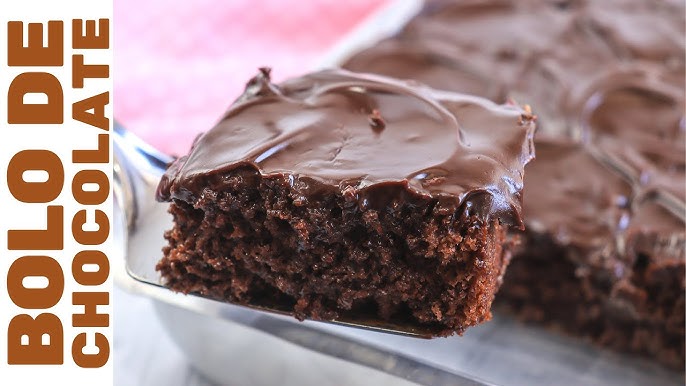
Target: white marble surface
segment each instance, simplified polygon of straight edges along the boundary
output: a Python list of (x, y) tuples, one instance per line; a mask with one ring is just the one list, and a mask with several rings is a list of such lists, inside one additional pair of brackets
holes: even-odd
[(116, 308), (114, 315), (114, 356), (115, 386), (215, 386), (190, 366), (183, 354), (171, 340), (161, 324), (156, 314), (151, 300), (130, 294), (116, 287), (114, 293), (114, 304)]
[[(395, 386), (410, 386), (414, 384), (356, 365), (347, 365), (344, 377), (332, 367), (342, 364), (324, 360), (314, 361), (311, 356), (304, 356), (301, 349), (293, 348), (282, 363), (267, 363), (254, 359), (269, 357), (264, 347), (257, 347), (242, 339), (235, 339), (236, 350), (243, 352), (241, 364), (234, 367), (244, 369), (244, 374), (238, 374), (228, 383), (220, 385), (209, 381), (187, 361), (183, 353), (170, 338), (160, 320), (153, 304), (150, 299), (131, 294), (115, 287), (114, 296), (114, 358), (115, 386), (270, 386), (274, 385), (303, 386), (337, 386), (356, 385)], [(307, 369), (307, 377), (293, 377), (301, 369)], [(244, 353), (252, 347), (253, 353)]]

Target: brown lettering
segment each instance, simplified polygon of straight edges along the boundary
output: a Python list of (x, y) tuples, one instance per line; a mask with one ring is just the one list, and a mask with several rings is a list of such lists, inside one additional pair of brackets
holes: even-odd
[[(48, 313), (43, 313), (34, 318), (25, 314), (18, 315), (11, 319), (8, 328), (8, 345), (7, 349), (8, 359), (8, 364), (13, 365), (61, 364), (63, 364), (63, 328), (60, 319), (55, 315)], [(29, 338), (27, 344), (22, 344), (22, 336)], [(43, 339), (46, 334), (50, 343), (44, 344)]]
[(43, 46), (43, 23), (29, 23), (28, 28), (28, 45), (24, 47), (23, 42), (24, 38), (23, 33), (23, 22), (17, 21), (10, 21), (7, 26), (7, 39), (8, 45), (7, 50), (9, 66), (63, 66), (63, 21), (49, 21), (47, 29), (48, 35), (48, 42), (47, 46)]
[(107, 362), (109, 358), (110, 348), (109, 342), (103, 334), (99, 333), (95, 333), (95, 344), (100, 351), (96, 354), (83, 354), (83, 349), (86, 345), (86, 333), (80, 333), (75, 338), (72, 345), (72, 356), (75, 362), (79, 367), (86, 368), (98, 368), (104, 366)]
[(72, 60), (72, 88), (84, 88), (84, 79), (89, 78), (109, 78), (109, 65), (88, 65), (84, 64), (84, 55), (73, 55)]
[[(21, 74), (14, 78), (9, 87), (7, 99), (8, 109), (7, 119), (9, 124), (62, 124), (64, 120), (63, 107), (64, 100), (62, 87), (59, 81), (54, 75), (42, 72), (27, 72)], [(24, 99), (27, 94), (35, 94), (35, 93), (47, 95), (47, 103), (39, 104), (25, 103)]]
[[(72, 274), (77, 283), (86, 286), (97, 286), (103, 284), (109, 276), (110, 268), (108, 257), (103, 252), (96, 250), (85, 250), (76, 254), (72, 262)], [(84, 271), (83, 266), (85, 265), (97, 265), (98, 269), (97, 271)]]
[[(47, 203), (52, 201), (58, 197), (62, 190), (64, 183), (64, 170), (63, 165), (59, 157), (53, 152), (46, 150), (25, 150), (17, 153), (11, 158), (7, 168), (7, 182), (10, 192), (15, 199), (25, 203)], [(48, 175), (47, 181), (42, 182), (28, 182), (24, 180), (24, 171), (45, 171)]]
[(98, 26), (99, 34), (96, 34), (96, 20), (86, 20), (86, 27), (85, 34), (82, 33), (83, 29), (83, 19), (74, 19), (72, 22), (73, 37), (72, 35), (72, 47), (75, 49), (109, 49), (109, 19), (98, 19)]
[[(13, 262), (8, 271), (7, 276), (7, 290), (10, 298), (16, 306), (26, 309), (47, 309), (56, 305), (62, 296), (64, 289), (64, 275), (60, 264), (54, 259), (48, 256), (23, 256)], [(23, 283), (24, 278), (28, 277), (45, 277), (48, 281), (48, 285), (44, 288), (26, 288)]]
[(63, 223), (64, 213), (63, 206), (51, 206), (47, 206), (47, 224), (46, 229), (38, 230), (8, 230), (8, 250), (63, 250), (63, 241), (64, 227)]
[(109, 163), (110, 155), (109, 134), (98, 134), (98, 144), (96, 150), (74, 150), (72, 153), (72, 162), (77, 163)]
[(81, 210), (75, 214), (72, 223), (72, 232), (75, 240), (82, 245), (99, 245), (105, 242), (109, 235), (109, 219), (103, 211), (99, 210), (95, 210), (95, 221), (99, 227), (98, 230), (92, 231), (85, 231), (81, 228), (86, 224), (86, 210)]
[[(109, 104), (109, 92), (106, 92), (74, 103), (72, 107), (72, 115), (73, 119), (103, 130), (108, 131), (109, 129), (109, 118), (105, 116), (105, 106)], [(88, 112), (92, 109), (93, 113)]]
[(84, 305), (84, 314), (73, 314), (72, 319), (72, 323), (73, 327), (109, 327), (109, 313), (101, 314), (97, 313), (97, 305), (109, 305), (109, 292), (74, 292), (72, 295), (72, 301), (73, 305)]
[[(104, 202), (109, 197), (110, 188), (108, 176), (103, 172), (99, 170), (92, 170), (80, 170), (74, 177), (72, 183), (72, 190), (74, 199), (79, 203), (83, 205), (98, 205)], [(93, 184), (97, 185), (98, 189), (94, 191), (87, 191), (83, 189), (85, 184)]]

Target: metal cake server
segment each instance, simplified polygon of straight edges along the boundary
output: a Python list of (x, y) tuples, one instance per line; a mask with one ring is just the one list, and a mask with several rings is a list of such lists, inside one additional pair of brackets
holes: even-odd
[[(166, 243), (163, 237), (164, 231), (172, 227), (172, 218), (167, 212), (169, 203), (160, 203), (155, 200), (155, 191), (160, 178), (173, 158), (160, 152), (123, 128), (120, 124), (115, 123), (115, 142), (114, 160), (115, 194), (119, 198), (119, 203), (124, 212), (128, 231), (128, 243), (125, 258), (127, 272), (135, 279), (148, 284), (158, 286), (163, 286), (159, 273), (155, 271), (155, 266), (162, 256), (161, 250)], [(342, 319), (328, 322), (342, 325), (422, 338), (432, 337), (430, 332), (404, 325), (363, 320)], [(286, 310), (268, 307), (257, 302), (245, 306), (260, 311), (270, 312), (284, 315), (289, 314)], [(189, 296), (200, 296), (195, 293)]]
[[(114, 222), (115, 254), (111, 262), (114, 280), (118, 287), (152, 299), (160, 319), (171, 336), (194, 364), (215, 381), (223, 383), (239, 370), (227, 364), (237, 357), (263, 361), (265, 352), (273, 352), (274, 360), (279, 361), (279, 353), (298, 347), (301, 356), (311, 358), (330, 357), (330, 366), (339, 367), (335, 370), (345, 374), (346, 366), (361, 365), (393, 377), (428, 385), (490, 385), (482, 376), (505, 383), (526, 384), (553, 384), (638, 385), (653, 384), (677, 385), (683, 382), (683, 376), (653, 363), (602, 350), (579, 341), (525, 326), (505, 317), (496, 314), (492, 321), (469, 329), (464, 336), (429, 340), (417, 339), (410, 334), (377, 327), (354, 325), (361, 328), (349, 328), (350, 323), (299, 322), (292, 317), (210, 300), (197, 296), (174, 293), (161, 285), (159, 275), (154, 268), (161, 255), (161, 248), (165, 243), (163, 232), (172, 226), (172, 218), (167, 212), (168, 204), (155, 202), (154, 195), (157, 184), (171, 157), (158, 151), (116, 123), (113, 134), (115, 211)], [(260, 346), (263, 351), (235, 352), (237, 340)]]
[[(258, 306), (250, 308), (213, 301), (196, 296), (176, 294), (162, 286), (159, 273), (155, 271), (155, 265), (162, 255), (161, 248), (166, 244), (162, 234), (173, 225), (171, 217), (167, 212), (169, 203), (159, 203), (154, 198), (156, 187), (168, 164), (173, 158), (156, 150), (115, 122), (113, 135), (114, 151), (114, 192), (116, 205), (115, 210), (115, 235), (123, 252), (123, 261), (113, 262), (116, 284), (129, 290), (197, 313), (219, 318), (264, 332), (284, 340), (349, 362), (361, 364), (413, 382), (436, 385), (483, 385), (488, 384), (472, 377), (424, 363), (417, 359), (390, 352), (357, 340), (311, 327), (322, 322), (299, 322), (291, 317), (282, 316), (283, 312)], [(336, 321), (330, 323), (410, 336), (421, 336), (410, 330), (349, 321)]]
[[(426, 385), (462, 385), (517, 384), (535, 385), (568, 384), (634, 386), (661, 384), (683, 385), (683, 374), (665, 369), (653, 363), (602, 350), (574, 339), (529, 327), (496, 313), (490, 322), (469, 329), (464, 336), (430, 340), (413, 338), (410, 334), (392, 334), (370, 331), (366, 325), (364, 329), (318, 322), (298, 322), (294, 318), (172, 292), (160, 285), (159, 275), (154, 268), (161, 255), (161, 248), (165, 243), (162, 233), (172, 225), (171, 216), (166, 213), (168, 204), (157, 203), (153, 198), (157, 183), (171, 157), (156, 150), (115, 123), (114, 138), (115, 250), (120, 256), (113, 256), (111, 272), (118, 287), (152, 299), (156, 313), (170, 336), (184, 352), (191, 363), (207, 377), (219, 384), (235, 379), (238, 373), (246, 373), (245, 363), (261, 363), (278, 367), (288, 363), (291, 356), (301, 357), (298, 368), (288, 373), (300, 380), (313, 379), (299, 376), (310, 366), (323, 366), (334, 384), (345, 384), (345, 377), (353, 367), (365, 366), (369, 375), (388, 375), (393, 384), (407, 385), (403, 380)], [(424, 0), (393, 0), (381, 8), (332, 49), (319, 63), (317, 68), (331, 67), (343, 62), (347, 56), (385, 36), (392, 34), (421, 8)], [(373, 384), (372, 377), (361, 382)], [(374, 330), (389, 331), (376, 326)]]

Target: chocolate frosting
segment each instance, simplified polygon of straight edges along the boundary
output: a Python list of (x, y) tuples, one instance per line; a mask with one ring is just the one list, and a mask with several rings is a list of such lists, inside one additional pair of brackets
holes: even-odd
[(605, 344), (637, 351), (683, 367), (684, 263), (686, 259), (686, 134), (685, 119), (685, 3), (681, 0), (426, 0), (424, 9), (394, 36), (351, 57), (344, 66), (351, 70), (386, 74), (450, 90), (464, 90), (499, 101), (512, 100), (532, 105), (537, 114), (536, 159), (527, 167), (523, 205), (526, 228), (520, 250), (516, 253), (500, 296), (532, 320), (548, 320)]
[(209, 174), (224, 173), (242, 166), (254, 167), (265, 177), (284, 176), (305, 201), (321, 191), (355, 192), (361, 206), (374, 205), (385, 186), (400, 186), (418, 195), (435, 197), (453, 211), (460, 207), (468, 211), (521, 226), (521, 196), (524, 167), (533, 157), (534, 116), (529, 111), (513, 104), (499, 105), (481, 98), (448, 92), (441, 92), (380, 76), (356, 74), (342, 70), (327, 70), (292, 79), (278, 85), (271, 83), (268, 70), (264, 69), (247, 84), (244, 94), (233, 104), (215, 127), (198, 138), (189, 154), (174, 161), (159, 184), (157, 200), (179, 199), (192, 203), (202, 192), (204, 177)]
[(634, 247), (626, 243), (657, 238), (675, 240), (669, 248), (661, 248), (657, 257), (683, 256), (686, 184), (685, 176), (684, 78), (686, 50), (684, 46), (684, 3), (679, 1), (623, 0), (597, 1), (571, 0), (481, 0), (441, 1), (428, 1), (422, 12), (394, 36), (349, 58), (344, 67), (352, 70), (386, 74), (456, 91), (463, 89), (501, 102), (510, 99), (533, 105), (538, 117), (537, 159), (527, 168), (524, 209), (527, 227), (551, 235), (560, 243), (574, 246), (593, 259), (600, 256), (622, 256)]
[[(598, 162), (594, 155), (579, 144), (565, 139), (539, 137), (536, 143), (537, 159), (530, 164), (527, 170), (526, 211), (527, 229), (533, 232), (550, 232), (557, 240), (565, 245), (576, 245), (587, 253), (596, 251), (601, 254), (607, 246), (607, 239), (614, 237), (617, 226), (627, 214), (628, 205), (632, 195), (631, 186), (620, 177)], [(569, 177), (571, 166), (578, 171), (573, 179)]]

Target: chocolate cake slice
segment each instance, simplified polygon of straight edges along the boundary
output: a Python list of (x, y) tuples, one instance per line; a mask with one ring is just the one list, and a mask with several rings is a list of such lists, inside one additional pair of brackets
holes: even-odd
[(280, 310), (301, 319), (334, 320), (398, 329), (428, 336), (452, 334), (489, 319), (491, 302), (499, 286), (513, 246), (507, 230), (522, 227), (521, 207), (524, 167), (533, 157), (534, 118), (528, 110), (512, 105), (499, 105), (481, 98), (436, 90), (379, 76), (357, 74), (341, 70), (321, 71), (273, 85), (267, 69), (262, 69), (215, 127), (197, 139), (189, 154), (172, 163), (159, 185), (158, 200), (169, 201), (175, 227), (165, 234), (169, 243), (158, 266), (164, 284), (173, 290), (254, 307)]

